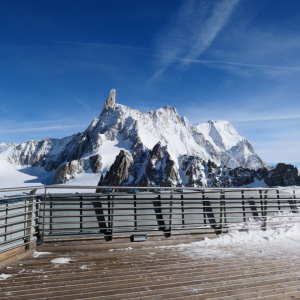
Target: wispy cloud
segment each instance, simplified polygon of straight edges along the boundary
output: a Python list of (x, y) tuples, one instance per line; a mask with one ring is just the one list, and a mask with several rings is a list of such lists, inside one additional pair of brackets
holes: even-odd
[(76, 128), (83, 127), (86, 125), (59, 125), (59, 126), (41, 127), (25, 128), (7, 129), (0, 129), (0, 132), (3, 133), (21, 132), (30, 132), (39, 131), (56, 130), (62, 130), (70, 128)]
[[(280, 66), (272, 65), (254, 64), (235, 62), (226, 61), (210, 60), (191, 59), (185, 58), (177, 58), (173, 60), (174, 62), (177, 61), (185, 63), (191, 63), (210, 64), (223, 64), (228, 65), (241, 66), (257, 68), (279, 69), (286, 70), (292, 70), (299, 71), (300, 69), (300, 67)], [(164, 61), (167, 62), (171, 62), (169, 61)]]
[[(182, 57), (186, 59), (196, 59), (209, 47), (228, 20), (234, 8), (239, 1), (240, 0), (226, 0), (218, 1), (211, 7), (211, 1), (205, 1), (187, 0), (189, 1), (184, 1), (177, 14), (174, 18), (168, 25), (162, 33), (158, 41), (159, 47), (157, 47), (162, 49), (159, 52), (159, 57), (162, 57), (165, 62), (160, 67), (148, 81), (148, 84), (158, 79), (177, 58)], [(188, 65), (188, 61), (182, 62), (184, 65)]]
[(284, 120), (295, 119), (300, 119), (300, 114), (275, 114), (275, 115), (271, 112), (272, 113), (268, 113), (259, 115), (255, 115), (254, 112), (251, 116), (250, 114), (246, 115), (241, 113), (238, 117), (232, 117), (229, 119), (233, 122), (247, 122), (266, 121)]
[(208, 18), (199, 32), (196, 42), (190, 50), (186, 57), (188, 59), (194, 59), (198, 57), (208, 48), (215, 38), (219, 31), (223, 28), (231, 13), (234, 7), (238, 2), (240, 0), (224, 0), (217, 3), (214, 8), (210, 17)]
[(41, 121), (33, 121), (27, 122), (21, 123), (25, 125), (34, 124), (40, 124), (55, 123), (62, 122), (65, 120), (61, 119), (59, 120), (55, 120), (43, 121), (45, 120)]
[(143, 50), (152, 51), (155, 49), (140, 47), (128, 46), (118, 45), (108, 44), (92, 43), (74, 42), (55, 41), (54, 41), (54, 43), (67, 44), (79, 45), (86, 46), (93, 46), (107, 48), (119, 48), (124, 49), (139, 50)]
[[(241, 123), (251, 123), (269, 121), (289, 120), (293, 120), (300, 119), (300, 113), (294, 113), (290, 111), (281, 109), (281, 112), (265, 108), (261, 109), (245, 107), (236, 108), (232, 107), (229, 111), (225, 104), (219, 107), (215, 107), (212, 109), (211, 107), (207, 106), (198, 107), (194, 105), (190, 105), (187, 109), (183, 110), (188, 119), (195, 125), (200, 122), (204, 122), (208, 121), (207, 117), (203, 117), (208, 115), (210, 119), (217, 120), (225, 120), (230, 122)], [(260, 124), (259, 126), (264, 126)]]
[(77, 98), (75, 98), (76, 101), (81, 104), (86, 111), (90, 112), (92, 109), (92, 107), (90, 105), (83, 101)]

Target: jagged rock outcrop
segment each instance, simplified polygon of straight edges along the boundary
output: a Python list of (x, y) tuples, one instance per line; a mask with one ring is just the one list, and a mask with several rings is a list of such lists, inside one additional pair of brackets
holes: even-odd
[(264, 177), (266, 183), (270, 186), (285, 186), (296, 185), (300, 185), (300, 179), (297, 167), (294, 166), (289, 164), (279, 163), (277, 165), (275, 169), (270, 171), (267, 176)]
[(100, 186), (102, 185), (107, 186), (105, 185), (114, 186), (118, 186), (126, 184), (129, 180), (130, 172), (130, 168), (133, 162), (132, 158), (130, 154), (123, 150), (121, 150), (119, 154), (116, 158), (114, 163), (111, 166), (109, 170), (106, 174), (104, 178), (103, 175), (102, 175), (98, 184)]
[(101, 115), (107, 110), (108, 110), (109, 107), (113, 107), (115, 103), (116, 91), (115, 89), (112, 89), (109, 96), (105, 102), (105, 103), (102, 110)]
[[(143, 156), (143, 162), (140, 154), (137, 160), (128, 153), (121, 151), (111, 168), (104, 177), (102, 176), (99, 182), (98, 186), (117, 186), (158, 187), (169, 186), (210, 187), (236, 187), (245, 186), (253, 183), (257, 180), (263, 185), (264, 183), (270, 186), (277, 186), (300, 185), (300, 179), (297, 168), (290, 165), (278, 164), (275, 169), (261, 168), (257, 170), (239, 167), (234, 169), (218, 166), (212, 161), (205, 162), (198, 157), (187, 156), (183, 156), (180, 161), (180, 165), (179, 170), (176, 166), (175, 162), (171, 160), (167, 148), (158, 143), (154, 148)], [(126, 160), (128, 163), (125, 165), (122, 160)]]
[(141, 155), (141, 150), (133, 154), (127, 153), (122, 149), (108, 172), (106, 173), (105, 177), (102, 176), (98, 184), (100, 186), (174, 186), (181, 185), (181, 179), (175, 163), (171, 158), (167, 148), (167, 146), (162, 146), (160, 141), (149, 151), (145, 151), (143, 155)]
[(85, 172), (89, 170), (90, 168), (93, 173), (98, 173), (102, 168), (102, 157), (99, 155), (95, 155), (88, 158), (85, 158), (77, 160), (73, 160), (62, 165), (58, 168), (56, 172), (53, 180), (53, 184), (60, 184), (65, 183), (71, 180), (76, 178), (77, 175)]
[(56, 184), (66, 183), (66, 182), (75, 178), (77, 174), (83, 173), (85, 171), (89, 168), (88, 161), (89, 160), (84, 159), (80, 159), (78, 160), (74, 160), (70, 162), (68, 162), (58, 168), (55, 174), (53, 182)]
[(93, 173), (95, 173), (95, 174), (100, 172), (103, 166), (102, 162), (102, 158), (101, 155), (97, 154), (98, 155), (90, 156), (89, 159), (90, 167)]

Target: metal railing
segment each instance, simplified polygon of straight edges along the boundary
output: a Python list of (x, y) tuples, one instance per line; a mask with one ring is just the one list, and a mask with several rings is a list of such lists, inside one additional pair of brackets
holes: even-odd
[[(35, 194), (38, 188), (30, 188), (29, 193), (15, 195), (4, 197), (0, 197), (0, 253), (17, 248), (21, 246), (28, 248), (30, 244), (36, 237), (35, 229), (38, 228), (39, 208), (40, 203), (39, 200), (40, 196)], [(22, 191), (27, 189), (14, 189), (17, 191)], [(7, 192), (8, 190), (3, 190), (2, 188), (1, 192)], [(12, 188), (8, 191), (12, 191)]]
[(41, 241), (51, 238), (64, 238), (96, 236), (111, 240), (117, 237), (129, 237), (135, 235), (164, 235), (166, 238), (177, 234), (198, 234), (214, 233), (218, 234), (232, 230), (247, 230), (288, 227), (300, 221), (300, 215), (298, 211), (300, 196), (300, 189), (252, 188), (210, 188), (174, 187), (132, 187), (56, 186), (32, 187), (0, 190), (0, 194), (17, 192), (30, 191), (27, 195), (13, 195), (0, 198), (0, 253), (23, 245), (27, 245), (34, 239)]

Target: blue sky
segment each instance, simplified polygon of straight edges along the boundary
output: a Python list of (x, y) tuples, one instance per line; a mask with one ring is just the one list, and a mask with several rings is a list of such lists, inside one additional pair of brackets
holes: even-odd
[(112, 88), (117, 89), (117, 102), (144, 112), (157, 109), (165, 105), (175, 106), (180, 114), (185, 116), (194, 124), (211, 120), (228, 120), (252, 143), (257, 153), (267, 162), (299, 163), (300, 133), (300, 1), (296, 0), (241, 0), (197, 1), (158, 0), (62, 1), (11, 1), (0, 1), (0, 142), (15, 143), (49, 137), (60, 138), (84, 130), (101, 111), (104, 102)]

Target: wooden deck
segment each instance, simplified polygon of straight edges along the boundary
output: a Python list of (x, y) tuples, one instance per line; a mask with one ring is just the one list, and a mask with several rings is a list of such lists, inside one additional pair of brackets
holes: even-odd
[[(0, 281), (0, 299), (105, 299), (109, 300), (132, 299), (220, 299), (228, 300), (247, 299), (300, 299), (300, 257), (298, 258), (298, 249), (294, 249), (292, 254), (278, 255), (278, 252), (272, 252), (265, 255), (258, 256), (253, 252), (248, 252), (247, 248), (231, 250), (227, 248), (227, 253), (234, 253), (220, 257), (219, 252), (212, 251), (209, 255), (209, 249), (205, 249), (205, 254), (199, 252), (190, 256), (184, 248), (151, 248), (124, 250), (106, 251), (82, 251), (78, 252), (58, 251), (54, 253), (24, 260), (11, 265), (11, 268), (1, 269), (0, 273), (11, 274), (10, 278)], [(70, 263), (58, 265), (51, 263), (51, 259), (65, 257), (73, 259)], [(47, 251), (47, 247), (41, 246), (37, 251)]]

